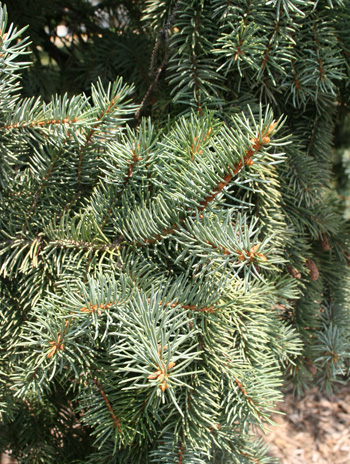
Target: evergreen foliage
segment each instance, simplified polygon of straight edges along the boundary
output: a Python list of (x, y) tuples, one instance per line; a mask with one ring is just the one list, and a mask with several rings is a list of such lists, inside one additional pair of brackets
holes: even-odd
[[(1, 450), (7, 450), (21, 463), (164, 464), (273, 463), (263, 443), (255, 438), (254, 432), (271, 424), (270, 413), (282, 398), (282, 387), (292, 384), (298, 394), (316, 383), (329, 394), (335, 383), (349, 378), (350, 337), (349, 302), (349, 239), (343, 197), (336, 192), (332, 161), (348, 155), (347, 125), (349, 104), (350, 6), (346, 0), (172, 0), (106, 1), (65, 0), (54, 9), (49, 2), (37, 1), (32, 16), (24, 12), (22, 1), (8, 2), (10, 16), (20, 30), (8, 22), (6, 5), (0, 4), (0, 332)], [(72, 36), (60, 46), (49, 38), (63, 20), (71, 28)], [(42, 61), (42, 50), (51, 57), (47, 65)], [(30, 23), (29, 31), (22, 30), (23, 21)]]

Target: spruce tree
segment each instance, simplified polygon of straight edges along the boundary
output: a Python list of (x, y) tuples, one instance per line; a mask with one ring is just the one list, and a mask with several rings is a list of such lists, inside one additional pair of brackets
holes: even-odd
[[(83, 9), (86, 19), (74, 23), (78, 39), (54, 51), (43, 35), (44, 25), (32, 30), (44, 41), (31, 44), (24, 30), (8, 23), (6, 5), (0, 4), (0, 304), (1, 358), (0, 371), (1, 411), (0, 444), (21, 463), (166, 464), (273, 463), (263, 443), (255, 438), (257, 428), (265, 429), (272, 423), (270, 416), (287, 385), (293, 385), (297, 394), (316, 384), (329, 393), (336, 382), (346, 381), (349, 373), (349, 238), (342, 197), (337, 192), (332, 162), (347, 148), (346, 136), (335, 139), (334, 134), (343, 134), (349, 111), (350, 4), (341, 0), (145, 0), (119, 2), (101, 1), (98, 8), (114, 27), (105, 31), (96, 18), (96, 5), (80, 0), (70, 0), (51, 23), (55, 26), (70, 9)], [(40, 81), (41, 49), (53, 55)], [(56, 74), (52, 84), (58, 93), (50, 97), (46, 78)], [(49, 2), (37, 2), (43, 18)], [(8, 3), (11, 14), (21, 1)]]

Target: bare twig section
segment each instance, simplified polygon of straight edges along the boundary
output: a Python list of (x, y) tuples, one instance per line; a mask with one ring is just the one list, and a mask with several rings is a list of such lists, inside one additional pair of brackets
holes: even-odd
[(105, 392), (100, 384), (96, 378), (95, 378), (93, 379), (92, 379), (99, 391), (101, 395), (104, 400), (111, 417), (113, 421), (114, 428), (118, 428), (119, 433), (122, 433), (120, 422), (114, 411), (110, 402)]
[(182, 440), (180, 440), (179, 446), (179, 450), (177, 458), (178, 460), (177, 459), (177, 464), (182, 464), (183, 462), (183, 456), (184, 446)]
[(195, 93), (196, 107), (197, 112), (201, 117), (203, 114), (203, 110), (202, 105), (200, 101), (200, 87), (198, 77), (198, 65), (196, 56), (196, 52), (199, 34), (200, 18), (201, 13), (200, 8), (197, 8), (195, 19), (194, 46), (192, 50), (192, 57), (191, 59), (193, 67), (193, 77)]
[[(150, 77), (153, 77), (153, 80), (149, 86), (142, 100), (138, 109), (135, 113), (134, 118), (137, 122), (140, 118), (140, 115), (143, 109), (145, 104), (154, 88), (155, 88), (158, 82), (160, 75), (167, 63), (169, 58), (169, 30), (176, 16), (181, 0), (178, 0), (169, 19), (161, 30), (160, 30), (158, 38), (152, 52), (149, 73)], [(155, 70), (155, 64), (161, 44), (165, 40), (165, 54), (163, 59), (160, 65)]]
[(295, 59), (293, 57), (291, 60), (291, 64), (292, 64), (294, 80), (296, 89), (299, 91), (301, 88), (300, 82), (299, 82), (296, 69), (295, 63)]

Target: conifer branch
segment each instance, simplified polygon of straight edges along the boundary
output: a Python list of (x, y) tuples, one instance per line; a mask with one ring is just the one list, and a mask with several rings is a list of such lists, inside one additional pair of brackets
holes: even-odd
[[(255, 163), (252, 158), (262, 147), (270, 142), (270, 137), (273, 133), (277, 124), (275, 121), (262, 135), (262, 137), (258, 136), (251, 140), (252, 148), (247, 149), (243, 158), (243, 159), (230, 168), (228, 165), (229, 172), (224, 176), (222, 181), (215, 187), (210, 195), (200, 202), (200, 206), (196, 208), (193, 214), (205, 210), (209, 205), (217, 196), (231, 181), (233, 177), (239, 173), (244, 166), (251, 166)], [(186, 219), (182, 219), (178, 224), (175, 224), (171, 227), (162, 230), (161, 233), (151, 238), (144, 239), (143, 243), (139, 242), (135, 243), (138, 247), (155, 243), (176, 232), (181, 225), (182, 227)]]
[(95, 254), (99, 252), (109, 252), (120, 251), (121, 245), (118, 240), (113, 243), (105, 244), (98, 245), (93, 242), (82, 241), (66, 239), (58, 239), (56, 240), (47, 242), (46, 247), (51, 247), (53, 246), (59, 248), (76, 248), (81, 250), (85, 250)]
[(336, 37), (338, 41), (341, 45), (341, 48), (344, 55), (345, 60), (349, 67), (350, 57), (350, 52), (349, 48), (347, 48), (345, 43), (343, 39), (337, 34)]
[(179, 449), (177, 459), (177, 464), (182, 464), (183, 462), (183, 458), (184, 446), (182, 440), (180, 439), (179, 445)]
[[(211, 243), (207, 238), (205, 242), (212, 248), (219, 251), (223, 256), (233, 256), (237, 257), (236, 262), (239, 263), (248, 260), (248, 262), (253, 262), (257, 257), (265, 261), (267, 260), (266, 256), (262, 253), (258, 253), (259, 245), (256, 245), (250, 248), (250, 250), (229, 250), (225, 247)], [(191, 232), (191, 236), (194, 238), (196, 242), (200, 241), (195, 235), (195, 234)]]
[(58, 125), (71, 125), (79, 122), (79, 118), (75, 117), (71, 119), (67, 118), (59, 119), (51, 119), (35, 121), (23, 121), (20, 123), (16, 123), (5, 125), (0, 127), (0, 129), (7, 130), (16, 129), (40, 127), (45, 128)]
[[(45, 188), (47, 184), (47, 182), (51, 175), (53, 171), (58, 157), (55, 157), (52, 161), (51, 165), (43, 178), (40, 186), (37, 190), (35, 194), (27, 215), (27, 220), (29, 220), (33, 213), (36, 207), (36, 206), (41, 194)], [(26, 229), (26, 224), (25, 227)]]
[(237, 386), (240, 391), (244, 396), (250, 404), (252, 404), (257, 411), (259, 415), (260, 417), (261, 415), (256, 406), (256, 401), (253, 400), (249, 395), (247, 391), (243, 386), (241, 382), (236, 378), (234, 380)]
[(263, 55), (263, 59), (261, 65), (261, 69), (262, 71), (265, 67), (268, 60), (269, 53), (272, 45), (273, 44), (273, 40), (278, 30), (280, 22), (279, 19), (277, 19), (273, 31), (270, 36), (268, 42), (266, 49)]
[(87, 306), (89, 307), (82, 307), (80, 308), (80, 312), (92, 314), (90, 313), (97, 313), (98, 315), (102, 315), (102, 310), (105, 310), (110, 308), (110, 307), (115, 305), (119, 303), (120, 302), (115, 301), (114, 302), (104, 303), (100, 303), (99, 307), (97, 304), (92, 305), (94, 304), (91, 303)]
[(63, 342), (65, 331), (61, 334), (59, 331), (57, 338), (57, 341), (55, 340), (49, 342), (49, 343), (51, 346), (50, 350), (47, 355), (47, 358), (51, 358), (52, 357), (59, 351), (64, 351), (64, 347)]
[[(217, 310), (214, 305), (210, 306), (199, 307), (198, 305), (193, 305), (176, 302), (170, 303), (172, 302), (166, 302), (160, 301), (159, 304), (161, 306), (173, 308), (180, 307), (186, 310), (195, 311), (205, 313), (213, 313)], [(78, 311), (85, 313), (96, 313), (101, 316), (103, 310), (109, 309), (111, 307), (122, 303), (124, 304), (131, 300), (129, 299), (124, 300), (105, 303), (100, 303), (100, 305), (90, 303), (87, 307), (83, 307)], [(150, 302), (150, 298), (146, 301)]]
[(34, 456), (38, 456), (39, 454), (39, 450), (42, 440), (42, 434), (41, 432), (39, 423), (38, 418), (30, 403), (27, 399), (24, 399), (24, 403), (25, 403), (30, 413), (30, 414), (34, 421), (36, 433), (36, 444), (34, 452)]
[(84, 145), (80, 149), (79, 153), (77, 173), (78, 181), (78, 189), (80, 190), (82, 186), (82, 163), (84, 155), (85, 149), (91, 144), (91, 140), (96, 132), (99, 128), (103, 122), (103, 120), (109, 113), (114, 107), (120, 96), (121, 95), (116, 95), (108, 104), (106, 108), (98, 115), (96, 123), (91, 128), (86, 136)]
[(249, 459), (251, 461), (255, 463), (256, 464), (261, 464), (261, 461), (257, 460), (259, 459), (247, 453), (240, 451), (238, 451), (238, 453), (239, 455)]
[(317, 115), (314, 121), (313, 126), (311, 132), (310, 139), (308, 144), (307, 151), (308, 156), (312, 156), (312, 152), (316, 134), (318, 128), (319, 116), (320, 115)]
[(199, 32), (200, 20), (200, 7), (198, 6), (196, 11), (194, 25), (194, 45), (191, 49), (191, 53), (192, 55), (191, 59), (193, 67), (193, 78), (195, 91), (196, 109), (199, 116), (202, 116), (203, 112), (202, 106), (200, 100), (200, 88), (198, 79), (197, 66), (197, 59), (196, 57), (198, 45)]
[(132, 152), (132, 158), (129, 162), (126, 170), (127, 172), (121, 188), (116, 192), (116, 194), (113, 198), (112, 203), (106, 212), (102, 221), (101, 226), (102, 232), (112, 212), (113, 205), (115, 205), (118, 199), (118, 194), (119, 196), (128, 184), (133, 175), (134, 169), (138, 162), (142, 161), (142, 157), (138, 156), (138, 151), (140, 148), (138, 145), (137, 149), (135, 146)]
[(43, 254), (48, 248), (56, 247), (54, 248), (76, 248), (82, 250), (91, 251), (95, 253), (102, 251), (109, 251), (111, 252), (120, 250), (120, 243), (118, 240), (113, 243), (97, 245), (96, 243), (92, 242), (84, 241), (80, 241), (72, 239), (68, 239), (46, 240), (43, 236), (39, 235), (39, 236), (30, 239), (26, 239), (22, 237), (18, 237), (15, 239), (11, 239), (0, 241), (0, 246), (8, 246), (15, 245), (23, 247), (30, 245), (32, 245), (37, 242), (41, 244), (41, 250)]
[(300, 82), (299, 82), (297, 73), (295, 63), (295, 59), (293, 58), (291, 58), (291, 64), (292, 64), (294, 80), (297, 91), (300, 91), (301, 89), (301, 87)]
[(167, 303), (161, 303), (159, 304), (164, 304), (164, 306), (169, 306), (173, 308), (177, 307), (178, 306), (182, 307), (184, 309), (188, 309), (188, 310), (200, 312), (205, 313), (213, 313), (217, 311), (215, 307), (215, 305), (209, 306), (200, 307), (197, 305), (182, 304), (177, 302), (171, 304), (166, 302)]
[(316, 28), (316, 24), (314, 21), (313, 28), (313, 34), (316, 52), (318, 62), (321, 79), (324, 83), (325, 79), (325, 74), (324, 69), (321, 58), (320, 51), (319, 41), (318, 41)]
[(240, 55), (244, 55), (244, 51), (243, 53), (241, 49), (243, 43), (242, 38), (243, 35), (246, 29), (246, 27), (248, 23), (248, 16), (250, 12), (252, 3), (253, 0), (249, 0), (247, 4), (246, 10), (244, 14), (243, 15), (243, 22), (244, 26), (242, 30), (242, 32), (239, 36), (238, 44), (235, 55), (234, 56), (234, 60), (237, 61)]
[[(346, 377), (349, 361), (346, 308), (348, 234), (340, 201), (330, 180), (333, 146), (341, 158), (348, 141), (340, 129), (333, 141), (333, 124), (348, 124), (350, 25), (350, 14), (343, 0), (328, 0), (328, 7), (312, 0), (210, 0), (144, 0), (113, 9), (107, 1), (77, 17), (78, 40), (72, 39), (73, 56), (69, 57), (70, 39), (64, 40), (70, 66), (62, 66), (66, 74), (50, 80), (52, 69), (34, 55), (37, 61), (20, 82), (27, 39), (21, 40), (23, 31), (7, 25), (6, 8), (0, 3), (0, 188), (0, 328), (2, 351), (0, 394), (2, 401), (1, 443), (22, 459), (86, 463), (91, 464), (150, 462), (271, 462), (263, 446), (249, 435), (251, 426), (262, 426), (279, 397), (282, 377), (293, 380), (300, 393), (311, 380), (330, 389), (333, 382)], [(90, 25), (96, 10), (114, 29), (96, 39)], [(36, 21), (50, 20), (49, 28), (66, 22), (66, 14), (55, 16), (51, 4)], [(138, 122), (157, 86), (157, 108), (150, 119)], [(35, 422), (19, 398), (28, 398), (37, 418)], [(284, 113), (289, 120), (281, 137), (271, 136), (279, 130)], [(108, 85), (109, 76), (117, 74), (136, 86), (124, 86), (120, 77)], [(99, 80), (86, 95), (87, 80)], [(150, 60), (146, 88), (144, 70), (148, 55)], [(26, 413), (29, 427), (17, 428)], [(86, 28), (89, 43), (83, 41), (80, 29)], [(137, 106), (123, 99), (132, 93), (131, 100), (142, 102)], [(43, 99), (30, 96), (43, 90)], [(71, 395), (79, 423), (74, 420)], [(148, 43), (154, 46), (149, 57)], [(68, 97), (77, 88), (79, 95)]]
[(56, 217), (56, 221), (59, 221), (67, 211), (69, 211), (73, 206), (81, 198), (83, 194), (82, 190), (79, 190), (73, 197), (64, 207), (61, 211), (59, 215)]
[(102, 397), (106, 405), (113, 422), (114, 428), (117, 428), (120, 434), (122, 433), (121, 425), (119, 420), (115, 413), (109, 400), (104, 390), (101, 385), (98, 381), (97, 378), (93, 378), (92, 380), (98, 389), (100, 394)]
[[(149, 73), (150, 77), (153, 77), (153, 80), (150, 84), (136, 112), (135, 111), (134, 119), (138, 121), (145, 104), (152, 92), (157, 85), (160, 75), (167, 64), (169, 59), (169, 31), (176, 16), (179, 7), (182, 0), (178, 0), (174, 7), (173, 11), (169, 19), (159, 33), (158, 39), (156, 43), (152, 52)], [(162, 40), (165, 40), (165, 44), (166, 48), (164, 57), (161, 63), (155, 71), (154, 69), (156, 60)]]
[(200, 203), (200, 207), (197, 209), (199, 212), (203, 211), (230, 182), (234, 176), (240, 172), (244, 165), (249, 166), (254, 164), (252, 157), (260, 150), (262, 146), (268, 144), (270, 141), (270, 136), (274, 131), (274, 129), (277, 123), (272, 123), (270, 127), (267, 130), (262, 136), (261, 141), (259, 136), (252, 140), (252, 147), (247, 150), (243, 159), (243, 161), (240, 161), (231, 168), (229, 168), (229, 172), (224, 176), (223, 181), (218, 184), (218, 186), (213, 189), (213, 193), (209, 195)]

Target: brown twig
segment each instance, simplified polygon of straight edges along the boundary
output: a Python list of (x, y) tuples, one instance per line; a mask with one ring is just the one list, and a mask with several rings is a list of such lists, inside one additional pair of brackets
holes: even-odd
[[(148, 88), (141, 102), (139, 107), (135, 113), (134, 118), (137, 122), (140, 118), (140, 115), (143, 109), (145, 104), (154, 88), (155, 88), (158, 82), (160, 75), (167, 63), (169, 58), (169, 30), (176, 16), (181, 0), (178, 0), (169, 19), (161, 30), (160, 30), (158, 38), (152, 52), (150, 66), (149, 74), (153, 79)], [(155, 71), (155, 64), (158, 53), (160, 48), (160, 44), (164, 39), (166, 46), (165, 54), (163, 59), (160, 65), (159, 65)]]
[(105, 392), (100, 384), (96, 378), (95, 378), (93, 379), (92, 379), (99, 391), (101, 395), (104, 400), (110, 415), (113, 421), (114, 428), (118, 428), (119, 433), (122, 433), (120, 422), (114, 411), (110, 402)]

